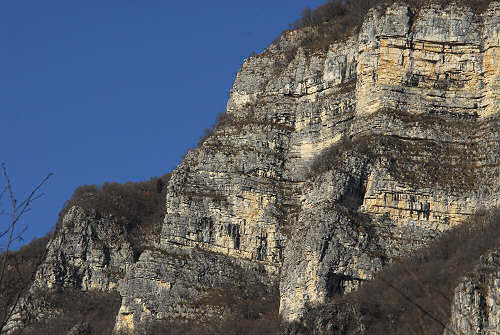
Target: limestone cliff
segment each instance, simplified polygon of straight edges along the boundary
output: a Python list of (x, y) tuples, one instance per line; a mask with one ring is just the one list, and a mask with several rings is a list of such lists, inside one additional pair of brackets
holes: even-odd
[[(119, 290), (123, 300), (114, 329), (129, 332), (150, 321), (168, 319), (199, 320), (226, 315), (227, 310), (209, 299), (216, 292), (257, 283), (270, 295), (279, 284), (280, 312), (284, 322), (299, 321), (306, 307), (320, 304), (333, 295), (351, 292), (396, 257), (423, 246), (440, 233), (463, 222), (479, 208), (500, 206), (500, 3), (494, 2), (481, 14), (467, 7), (427, 5), (417, 11), (402, 3), (370, 10), (359, 30), (343, 40), (330, 43), (326, 50), (303, 47), (313, 27), (286, 32), (263, 52), (246, 60), (238, 73), (228, 102), (226, 115), (208, 138), (196, 149), (189, 151), (169, 180), (166, 197), (166, 213), (159, 238), (142, 250), (137, 260), (118, 223), (108, 224), (114, 231), (100, 231), (104, 222), (117, 219), (99, 217), (75, 207), (68, 213), (63, 226), (51, 243), (48, 259), (37, 273), (36, 285), (78, 287), (84, 289)], [(457, 301), (457, 310), (467, 308)]]
[(45, 261), (38, 269), (35, 281), (36, 286), (52, 288), (53, 287), (73, 287), (85, 290), (111, 290), (115, 288), (119, 279), (123, 277), (129, 267), (134, 261), (134, 251), (127, 238), (126, 222), (112, 216), (103, 217), (94, 211), (75, 206), (70, 208), (64, 217), (60, 230), (50, 242), (50, 247)]
[[(166, 250), (204, 250), (261, 264), (273, 279), (280, 272), (281, 315), (288, 321), (299, 319), (305, 305), (320, 303), (331, 295), (355, 289), (361, 280), (368, 279), (394, 256), (401, 255), (423, 244), (438, 233), (465, 221), (478, 207), (499, 206), (499, 136), (498, 119), (500, 70), (498, 55), (500, 25), (499, 4), (494, 1), (482, 16), (467, 8), (428, 6), (415, 13), (408, 6), (396, 4), (384, 10), (372, 10), (358, 33), (344, 41), (331, 44), (327, 50), (312, 50), (299, 47), (308, 33), (300, 30), (286, 33), (263, 53), (246, 60), (236, 78), (227, 107), (227, 117), (198, 149), (190, 151), (173, 174), (167, 193), (167, 210), (159, 248)], [(123, 303), (117, 326), (123, 330), (146, 318), (172, 315), (163, 306), (150, 307), (155, 299), (125, 285)], [(159, 291), (170, 285), (170, 280), (157, 277), (150, 279), (140, 274), (152, 255), (144, 254), (124, 281)], [(318, 172), (308, 168), (323, 150), (337, 144), (337, 160)], [(345, 149), (343, 138), (349, 138), (352, 144)]]
[(94, 210), (88, 210), (78, 206), (71, 206), (61, 219), (60, 227), (48, 243), (48, 250), (45, 259), (37, 269), (33, 283), (27, 294), (22, 300), (19, 307), (7, 326), (7, 332), (20, 326), (48, 320), (64, 312), (52, 307), (44, 298), (47, 291), (68, 288), (86, 291), (90, 290), (107, 291), (115, 290), (118, 282), (125, 274), (129, 266), (133, 264), (135, 252), (127, 238), (126, 222), (113, 216), (102, 216)]
[(500, 258), (497, 250), (494, 250), (482, 257), (474, 272), (467, 276), (459, 285), (456, 289), (453, 300), (451, 320), (445, 335), (452, 334), (485, 334), (496, 335), (500, 333)]

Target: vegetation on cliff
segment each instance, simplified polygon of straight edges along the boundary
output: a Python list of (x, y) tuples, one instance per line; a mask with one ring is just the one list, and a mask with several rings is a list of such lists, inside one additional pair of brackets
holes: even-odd
[(37, 186), (32, 189), (24, 199), (17, 199), (12, 182), (7, 171), (6, 165), (2, 163), (0, 169), (0, 216), (5, 217), (4, 221), (0, 222), (0, 333), (4, 330), (8, 321), (14, 313), (24, 293), (31, 283), (37, 267), (43, 259), (45, 255), (45, 246), (48, 239), (48, 235), (41, 239), (35, 239), (27, 246), (16, 252), (12, 251), (15, 242), (22, 241), (26, 227), (23, 227), (21, 220), (25, 213), (30, 211), (32, 203), (42, 196), (41, 189), (53, 174), (49, 173)]
[(290, 30), (301, 29), (309, 27), (315, 28), (308, 31), (307, 37), (302, 42), (302, 47), (314, 49), (327, 47), (333, 42), (344, 39), (349, 36), (360, 27), (366, 15), (371, 8), (378, 8), (383, 9), (395, 3), (400, 2), (407, 3), (414, 13), (423, 6), (431, 4), (437, 4), (444, 8), (446, 6), (453, 3), (463, 6), (469, 7), (476, 12), (484, 11), (493, 0), (477, 0), (473, 1), (463, 0), (405, 0), (401, 1), (395, 0), (329, 0), (324, 4), (313, 10), (308, 7), (303, 10), (300, 18), (294, 21), (290, 26)]
[(116, 316), (120, 307), (121, 298), (118, 292), (84, 291), (76, 289), (58, 289), (60, 290), (37, 291), (37, 298), (44, 301), (47, 311), (58, 311), (48, 322), (39, 322), (31, 325), (24, 329), (22, 334), (31, 335), (47, 335), (72, 334), (76, 335), (105, 334), (112, 334)]
[(155, 236), (159, 236), (159, 230), (164, 217), (166, 190), (166, 186), (171, 175), (168, 173), (160, 177), (155, 177), (143, 182), (111, 183), (106, 182), (100, 186), (94, 185), (85, 185), (77, 187), (74, 192), (71, 199), (66, 202), (63, 209), (60, 213), (58, 222), (56, 226), (56, 232), (62, 224), (62, 219), (69, 209), (75, 205), (87, 210), (95, 211), (101, 216), (111, 215), (119, 219), (125, 226), (128, 233), (127, 238), (138, 255), (142, 251), (150, 239)]
[(34, 239), (29, 243), (18, 250), (14, 252), (0, 254), (1, 257), (5, 257), (6, 263), (6, 269), (4, 277), (0, 284), (0, 320), (3, 321), (7, 319), (13, 305), (17, 303), (17, 299), (28, 289), (32, 282), (34, 274), (38, 266), (42, 262), (46, 252), (46, 246), (51, 234), (49, 233), (41, 238)]
[(461, 279), (472, 272), (482, 256), (491, 250), (499, 247), (500, 235), (500, 208), (489, 211), (481, 210), (467, 222), (441, 235), (427, 247), (417, 251), (410, 256), (398, 259), (377, 274), (374, 280), (366, 281), (358, 291), (344, 296), (336, 296), (322, 306), (311, 306), (303, 318), (302, 323), (289, 326), (289, 334), (330, 334), (332, 327), (347, 334), (357, 334), (360, 328), (353, 326), (361, 323), (366, 333), (375, 335), (380, 334), (442, 334), (449, 322), (454, 291)]
[(279, 307), (279, 296), (278, 287), (273, 287), (272, 292), (268, 292), (264, 286), (256, 284), (244, 285), (245, 279), (238, 283), (234, 283), (238, 286), (220, 290), (213, 290), (211, 294), (196, 302), (194, 304), (201, 306), (218, 306), (223, 307), (226, 312), (223, 317), (215, 316), (203, 322), (197, 322), (181, 320), (168, 320), (155, 322), (144, 325), (135, 335), (163, 334), (168, 335), (199, 335), (222, 334), (257, 335), (265, 334), (272, 335), (278, 335), (280, 330)]
[[(57, 234), (62, 225), (62, 218), (72, 206), (78, 206), (88, 210), (96, 211), (100, 215), (113, 215), (126, 225), (127, 239), (131, 244), (137, 254), (141, 252), (152, 236), (156, 234), (164, 215), (164, 204), (166, 193), (166, 186), (171, 174), (166, 174), (161, 177), (152, 178), (146, 182), (110, 183), (105, 183), (101, 186), (91, 185), (80, 186), (76, 188), (71, 199), (66, 202), (59, 215), (59, 219), (54, 232), (50, 232), (44, 237), (35, 239), (15, 252), (4, 253), (0, 255), (6, 259), (6, 269), (4, 279), (0, 283), (0, 316), (1, 320), (5, 319), (5, 314), (10, 310), (5, 307), (10, 306), (31, 286), (34, 273), (45, 257), (47, 245), (53, 233)], [(75, 324), (77, 320), (88, 321), (91, 328), (111, 331), (120, 303), (119, 295), (115, 293), (88, 293), (65, 289), (49, 293), (40, 291), (38, 295), (47, 305), (47, 310), (60, 310), (65, 312), (48, 325), (37, 323), (36, 334), (48, 333), (57, 334), (68, 330), (68, 325)], [(100, 307), (91, 312), (97, 302)], [(80, 302), (75, 305), (74, 301)]]
[(166, 191), (166, 186), (171, 175), (168, 173), (160, 177), (155, 177), (143, 182), (112, 183), (106, 182), (100, 186), (94, 185), (85, 185), (77, 187), (74, 192), (71, 199), (66, 202), (63, 209), (59, 214), (60, 218), (64, 216), (70, 207), (77, 205), (85, 209), (91, 209), (95, 210), (102, 215), (112, 215), (116, 217), (123, 218), (135, 224), (149, 224), (153, 222), (157, 222), (163, 219), (164, 204)]
[[(265, 176), (267, 172), (280, 171), (274, 161), (263, 169), (258, 168), (263, 155), (255, 155), (255, 178), (248, 180), (234, 176), (233, 171), (241, 171), (241, 175), (247, 174), (244, 169), (218, 169), (219, 165), (234, 168), (232, 152), (227, 153), (223, 159), (212, 161), (209, 152), (221, 153), (225, 136), (230, 137), (231, 131), (238, 134), (237, 140), (248, 140), (241, 135), (249, 125), (284, 130), (285, 137), (296, 128), (277, 122), (267, 122), (266, 116), (257, 118), (249, 107), (245, 106), (249, 113), (220, 114), (215, 124), (206, 131), (199, 144), (205, 165), (201, 174), (180, 176), (171, 186), (169, 196), (180, 200), (181, 206), (166, 211), (179, 217), (176, 227), (163, 230), (176, 232), (183, 240), (171, 239), (172, 244), (159, 246), (151, 242), (151, 237), (158, 237), (165, 213), (166, 188), (170, 175), (138, 183), (105, 183), (101, 186), (90, 185), (78, 187), (60, 214), (61, 219), (73, 205), (98, 214), (94, 217), (100, 223), (116, 222), (126, 228), (120, 231), (138, 254), (146, 247), (165, 253), (169, 247), (185, 250), (191, 247), (200, 252), (194, 259), (204, 263), (199, 272), (184, 271), (193, 267), (184, 254), (175, 259), (168, 271), (153, 269), (148, 261), (141, 257), (143, 272), (137, 272), (138, 284), (130, 285), (130, 292), (136, 292), (138, 287), (147, 287), (146, 298), (158, 303), (151, 309), (144, 308), (144, 314), (131, 320), (151, 320), (149, 324), (134, 324), (140, 334), (240, 334), (277, 333), (279, 326), (279, 291), (269, 294), (263, 286), (248, 285), (244, 278), (236, 276), (228, 271), (228, 262), (234, 262), (245, 250), (261, 256), (262, 248), (268, 249), (268, 241), (279, 241), (279, 262), (292, 259), (291, 266), (281, 271), (282, 276), (295, 267), (302, 258), (310, 257), (312, 253), (296, 252), (297, 257), (282, 256), (280, 235), (286, 228), (287, 248), (298, 250), (304, 242), (303, 233), (287, 222), (273, 222), (275, 212), (266, 207), (265, 195), (270, 194), (271, 204), (286, 202), (287, 194), (275, 198), (275, 189), (283, 185)], [(300, 292), (295, 297), (317, 294), (321, 289), (320, 280), (326, 280), (327, 303), (319, 306), (309, 306), (301, 322), (290, 326), (286, 331), (290, 334), (312, 334), (335, 333), (349, 334), (416, 333), (433, 334), (442, 333), (449, 319), (452, 294), (461, 278), (472, 270), (481, 255), (498, 246), (500, 235), (500, 210), (478, 212), (465, 224), (449, 231), (429, 244), (427, 248), (414, 252), (411, 256), (388, 260), (395, 254), (382, 253), (364, 261), (367, 269), (362, 275), (350, 278), (341, 275), (343, 270), (332, 261), (322, 263), (329, 272), (324, 278), (318, 271), (301, 273), (308, 282), (319, 279), (310, 291), (300, 291), (306, 286), (295, 278), (289, 281), (291, 289)], [(346, 135), (338, 142), (313, 157), (307, 177), (314, 181), (321, 181), (321, 174), (327, 171), (340, 171), (346, 176), (332, 175), (335, 181), (345, 179), (346, 183), (330, 184), (329, 189), (338, 190), (345, 186), (345, 192), (336, 198), (335, 208), (323, 215), (326, 224), (319, 223), (308, 242), (313, 250), (320, 246), (318, 259), (309, 260), (312, 267), (323, 260), (327, 249), (332, 253), (340, 247), (329, 242), (337, 240), (347, 245), (346, 249), (358, 249), (357, 240), (353, 244), (335, 229), (330, 227), (332, 212), (349, 218), (343, 221), (355, 235), (365, 235), (368, 244), (378, 232), (371, 227), (383, 221), (369, 220), (379, 214), (393, 223), (401, 219), (402, 215), (391, 217), (391, 212), (362, 213), (357, 211), (364, 202), (366, 166), (372, 164), (401, 184), (418, 191), (425, 187), (445, 190), (463, 197), (470, 190), (482, 191), (477, 185), (482, 171), (472, 158), (476, 155), (495, 155), (496, 151), (486, 151), (475, 147), (475, 142), (467, 141), (458, 145), (460, 136), (474, 138), (477, 128), (472, 127), (478, 116), (465, 121), (457, 117), (422, 116), (397, 110), (379, 110), (372, 115), (386, 114), (381, 120), (402, 132), (392, 132), (383, 128), (379, 133), (359, 132), (353, 138)], [(37, 298), (47, 304), (48, 311), (63, 311), (47, 322), (33, 326), (33, 333), (61, 334), (75, 326), (80, 326), (87, 333), (110, 333), (120, 304), (118, 293), (84, 292), (63, 288), (48, 292), (41, 292)], [(369, 8), (379, 5), (386, 6), (395, 1), (377, 1), (346, 0), (328, 2), (314, 11), (306, 9), (301, 18), (291, 26), (295, 29), (303, 29), (307, 36), (301, 46), (308, 48), (321, 48), (347, 36), (360, 25)], [(159, 290), (166, 292), (164, 296), (179, 294), (174, 297), (184, 305), (203, 311), (221, 313), (208, 320), (199, 320), (183, 311), (173, 315), (156, 309), (162, 304), (169, 304), (168, 298), (157, 299)], [(219, 269), (204, 261), (208, 251), (205, 247), (211, 245), (217, 224), (220, 228), (218, 236), (228, 238), (217, 245), (226, 248), (221, 256), (228, 261)], [(12, 255), (12, 264), (26, 262), (27, 273), (32, 272), (36, 263), (37, 250), (45, 249), (46, 240), (41, 240)], [(201, 299), (194, 301), (187, 295), (194, 284), (172, 294), (172, 281), (162, 273), (175, 273), (175, 285), (180, 286), (179, 275), (180, 271), (200, 282)], [(248, 202), (249, 216), (238, 216), (240, 211), (235, 205), (228, 217), (221, 216), (230, 201), (240, 201), (225, 196), (231, 192), (242, 193), (247, 192), (255, 198), (253, 202), (248, 194), (240, 197)], [(239, 224), (250, 226), (248, 236), (262, 240), (259, 249), (240, 250)], [(358, 292), (334, 296), (338, 292), (350, 292), (340, 287), (346, 279), (362, 283)], [(407, 0), (415, 16), (419, 7), (432, 2), (444, 6), (452, 1)], [(393, 231), (386, 231), (395, 240), (411, 240), (421, 245), (429, 241)], [(438, 136), (411, 137), (404, 129), (433, 130)], [(258, 220), (258, 224), (269, 222), (283, 230), (269, 234), (257, 225), (251, 226)], [(492, 1), (479, 1), (474, 2), (458, 1), (460, 5), (469, 5), (475, 10), (481, 10)], [(55, 233), (71, 231), (72, 221), (60, 219)], [(267, 150), (268, 137), (249, 138), (248, 142), (255, 142), (262, 145), (258, 152)], [(316, 217), (312, 215), (301, 219), (304, 227), (314, 226)], [(426, 224), (421, 221), (411, 221), (407, 226), (419, 229)], [(370, 281), (364, 280), (387, 263), (391, 263)], [(430, 224), (425, 227), (431, 237), (438, 233), (436, 227)], [(315, 193), (324, 193), (329, 202), (337, 193), (328, 193), (325, 188)], [(130, 300), (142, 304), (142, 296), (129, 294)], [(209, 269), (216, 273), (204, 281), (200, 280)], [(350, 182), (355, 168), (359, 173), (359, 181)], [(346, 263), (355, 261), (353, 254), (345, 252)], [(356, 81), (351, 79), (346, 89), (356, 90)], [(428, 203), (424, 210), (428, 221), (431, 212)], [(368, 247), (365, 252), (370, 255), (380, 250)], [(223, 284), (216, 286), (218, 276), (225, 276)], [(258, 187), (270, 180), (273, 188)], [(237, 159), (247, 163), (252, 156), (245, 156)], [(314, 211), (323, 212), (326, 207), (312, 207)], [(380, 258), (380, 266), (368, 267)], [(250, 261), (261, 262), (263, 257), (257, 256)], [(290, 221), (292, 215), (277, 214)], [(348, 132), (343, 129), (335, 132), (335, 136)], [(310, 201), (314, 206), (323, 199), (316, 195), (319, 200)], [(178, 171), (191, 163), (188, 158)], [(443, 133), (452, 141), (441, 141)], [(355, 158), (364, 164), (348, 163)], [(299, 195), (303, 204), (308, 194)], [(297, 238), (295, 245), (290, 243), (294, 234)], [(86, 263), (88, 259), (86, 253), (80, 258)], [(273, 138), (273, 145), (280, 144), (279, 139)], [(402, 76), (401, 86), (405, 85), (406, 76)], [(100, 221), (103, 215), (114, 218)], [(12, 283), (27, 287), (29, 280), (25, 283)], [(466, 216), (469, 212), (460, 210), (460, 215)], [(300, 207), (293, 203), (287, 205), (291, 208)], [(313, 135), (301, 139), (317, 139)], [(280, 176), (279, 182), (289, 182)], [(398, 221), (400, 227), (408, 222)], [(276, 263), (277, 270), (284, 263)], [(406, 251), (416, 249), (410, 245)], [(187, 228), (192, 217), (192, 227)], [(436, 85), (433, 89), (445, 89)], [(149, 260), (159, 259), (153, 255)], [(310, 111), (309, 105), (303, 111)], [(167, 215), (165, 222), (171, 222)], [(395, 246), (388, 242), (388, 248)], [(258, 188), (259, 192), (249, 192)], [(167, 264), (163, 260), (157, 264)], [(203, 238), (206, 231), (208, 238)]]

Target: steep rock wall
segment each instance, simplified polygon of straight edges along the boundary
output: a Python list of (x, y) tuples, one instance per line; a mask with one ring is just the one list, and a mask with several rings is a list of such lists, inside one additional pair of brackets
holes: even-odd
[(451, 313), (451, 319), (447, 329), (444, 333), (445, 335), (454, 334), (483, 334), (496, 335), (500, 333), (500, 268), (500, 256), (498, 250), (494, 250), (486, 255), (482, 256), (479, 264), (473, 273), (464, 278), (455, 291)]
[(270, 292), (279, 282), (281, 303), (280, 312), (285, 322), (299, 320), (306, 308), (320, 304), (333, 295), (354, 290), (393, 258), (422, 246), (437, 234), (465, 221), (477, 208), (498, 206), (500, 191), (500, 138), (499, 134), (500, 74), (500, 4), (494, 1), (482, 15), (454, 5), (444, 8), (429, 6), (414, 12), (405, 5), (397, 4), (385, 9), (371, 10), (359, 31), (346, 40), (333, 43), (326, 49), (307, 49), (300, 46), (311, 28), (287, 32), (261, 54), (247, 59), (238, 73), (228, 102), (226, 116), (199, 148), (189, 151), (170, 179), (166, 200), (166, 213), (159, 240), (151, 243), (135, 262), (134, 252), (126, 240), (116, 218), (102, 218), (75, 208), (65, 218), (62, 233), (54, 239), (47, 260), (38, 272), (35, 286), (108, 290), (118, 288), (123, 298), (115, 329), (131, 332), (142, 324), (156, 320), (175, 318), (190, 320), (224, 316), (224, 308), (208, 299), (214, 292), (256, 282)]
[[(347, 130), (348, 134), (361, 142), (364, 147), (354, 147), (316, 181), (304, 185), (298, 222), (292, 231), (299, 231), (286, 245), (280, 288), (282, 316), (289, 321), (299, 319), (305, 307), (323, 302), (330, 295), (350, 291), (362, 281), (368, 279), (390, 259), (420, 246), (441, 231), (465, 221), (477, 208), (498, 206), (499, 193), (498, 67), (489, 66), (499, 58), (492, 59), (489, 50), (498, 48), (498, 4), (493, 4), (481, 20), (470, 11), (451, 6), (441, 11), (432, 6), (413, 13), (405, 6), (391, 6), (382, 14), (374, 9), (364, 23), (357, 40), (358, 58), (355, 114)], [(342, 202), (353, 193), (357, 195), (353, 219), (343, 213), (353, 211), (352, 204)], [(360, 213), (368, 216), (366, 227), (360, 226)], [(451, 73), (460, 78), (455, 81)]]
[(135, 253), (127, 238), (127, 223), (120, 219), (112, 216), (103, 216), (92, 210), (88, 210), (73, 205), (63, 217), (61, 227), (49, 244), (48, 252), (45, 260), (37, 270), (34, 286), (51, 288), (62, 287), (70, 287), (85, 290), (99, 290), (106, 291), (115, 289), (119, 280), (123, 278), (128, 269), (134, 262)]
[(127, 239), (127, 222), (122, 219), (110, 215), (102, 216), (94, 210), (85, 209), (79, 206), (72, 206), (66, 212), (61, 219), (59, 227), (47, 244), (47, 253), (44, 260), (37, 269), (33, 283), (26, 295), (23, 296), (14, 315), (9, 321), (5, 331), (8, 332), (36, 322), (46, 322), (65, 311), (55, 310), (45, 301), (44, 296), (52, 291), (68, 288), (86, 291), (94, 290), (108, 292), (116, 290), (119, 280), (123, 278), (131, 265), (135, 262), (135, 256), (136, 252)]
[[(299, 319), (305, 307), (323, 302), (330, 295), (354, 290), (362, 280), (368, 279), (393, 257), (423, 245), (436, 234), (464, 221), (480, 206), (490, 207), (499, 205), (499, 133), (498, 129), (499, 81), (499, 3), (492, 3), (484, 14), (479, 15), (466, 8), (428, 6), (415, 13), (404, 5), (394, 5), (382, 11), (372, 9), (359, 33), (346, 41), (334, 43), (325, 51), (300, 48), (301, 41), (307, 37), (307, 30), (288, 32), (261, 54), (246, 60), (236, 78), (227, 107), (227, 118), (198, 149), (190, 151), (172, 176), (167, 197), (167, 209), (159, 249), (199, 249), (261, 264), (275, 281), (280, 270), (281, 315), (288, 321)], [(176, 316), (175, 312), (152, 312), (147, 306), (154, 297), (124, 288), (123, 310), (132, 322), (116, 324), (122, 329), (130, 329), (146, 315), (157, 317)], [(311, 164), (325, 149), (334, 145), (342, 146), (341, 138), (352, 138), (355, 146), (339, 150), (345, 154), (335, 164), (318, 173), (310, 170)], [(138, 262), (132, 281), (158, 290), (169, 280), (150, 279), (139, 274), (148, 256)]]

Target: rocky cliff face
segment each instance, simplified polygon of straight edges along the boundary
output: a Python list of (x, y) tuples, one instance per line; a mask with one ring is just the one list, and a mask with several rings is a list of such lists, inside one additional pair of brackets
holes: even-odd
[(64, 312), (51, 307), (44, 297), (49, 291), (67, 288), (88, 291), (94, 290), (108, 292), (116, 289), (118, 281), (123, 278), (128, 269), (134, 262), (135, 251), (128, 240), (129, 233), (126, 228), (127, 224), (124, 220), (110, 215), (102, 216), (94, 210), (85, 209), (78, 206), (71, 206), (61, 219), (60, 227), (48, 243), (46, 258), (37, 269), (33, 283), (27, 294), (22, 300), (19, 307), (7, 326), (7, 331), (26, 324), (48, 320)]
[[(169, 180), (165, 214), (160, 241), (151, 243), (135, 262), (129, 245), (120, 239), (121, 231), (100, 232), (101, 221), (114, 219), (92, 217), (76, 208), (71, 210), (63, 228), (52, 243), (47, 261), (38, 272), (36, 282), (46, 286), (71, 285), (87, 289), (109, 290), (117, 285), (123, 301), (116, 323), (116, 330), (131, 332), (145, 322), (170, 318), (195, 319), (224, 315), (224, 309), (207, 299), (215, 291), (236, 287), (234, 281), (258, 283), (269, 292), (279, 283), (280, 313), (285, 322), (300, 320), (305, 308), (323, 303), (330, 296), (355, 290), (363, 280), (369, 279), (393, 258), (422, 246), (437, 234), (463, 222), (478, 208), (499, 206), (500, 184), (500, 4), (494, 1), (484, 13), (478, 14), (467, 8), (452, 5), (445, 8), (431, 5), (415, 11), (403, 4), (371, 10), (359, 31), (343, 41), (333, 43), (326, 49), (301, 48), (310, 28), (287, 32), (261, 54), (247, 59), (238, 73), (228, 102), (226, 116), (199, 148), (189, 151)], [(456, 309), (464, 309), (462, 302), (469, 298), (459, 296)], [(459, 315), (455, 313), (453, 323), (458, 324)], [(125, 276), (109, 276), (107, 271)]]
[(119, 280), (123, 278), (128, 269), (134, 262), (134, 250), (127, 238), (126, 222), (110, 215), (104, 217), (93, 210), (86, 210), (77, 206), (72, 206), (64, 216), (60, 230), (50, 242), (49, 251), (43, 264), (38, 268), (34, 286), (51, 288), (60, 287), (70, 287), (85, 290), (96, 290), (107, 291), (115, 288)]
[[(306, 305), (320, 303), (330, 295), (355, 289), (361, 280), (368, 279), (390, 259), (422, 245), (429, 238), (464, 221), (479, 207), (497, 206), (500, 192), (498, 119), (500, 71), (498, 55), (500, 20), (498, 3), (493, 3), (481, 17), (467, 8), (430, 6), (414, 13), (405, 5), (394, 5), (383, 11), (371, 10), (359, 33), (348, 40), (330, 45), (328, 50), (296, 49), (305, 33), (301, 30), (287, 33), (263, 53), (246, 61), (237, 76), (228, 105), (228, 118), (200, 148), (191, 152), (174, 172), (167, 197), (167, 211), (159, 248), (193, 249), (198, 248), (261, 264), (272, 277), (280, 270), (281, 313), (285, 320), (297, 320)], [(310, 165), (322, 150), (338, 143), (338, 161), (311, 176)], [(145, 297), (129, 289), (121, 311), (134, 310), (134, 320), (148, 312), (143, 301)], [(342, 137), (352, 138), (351, 148), (342, 148)], [(144, 281), (159, 290), (164, 282)]]
[[(348, 135), (364, 143), (372, 153), (368, 156), (355, 148), (339, 161), (339, 165), (330, 168), (304, 185), (296, 230), (302, 228), (305, 233), (296, 234), (287, 245), (281, 279), (281, 309), (286, 318), (292, 320), (300, 317), (300, 311), (306, 303), (320, 303), (327, 295), (351, 290), (361, 280), (368, 279), (389, 259), (414, 248), (433, 235), (463, 221), (480, 206), (498, 206), (499, 183), (498, 150), (498, 97), (499, 67), (491, 65), (498, 62), (489, 50), (498, 48), (498, 5), (493, 5), (481, 21), (470, 12), (451, 7), (441, 12), (432, 7), (413, 13), (403, 6), (392, 6), (383, 14), (373, 11), (362, 27), (354, 48), (358, 50), (356, 84), (356, 106), (346, 129)], [(356, 228), (360, 219), (350, 217), (337, 208), (342, 199), (354, 193), (358, 200), (356, 212), (370, 216), (369, 229)], [(320, 73), (315, 76), (325, 78), (327, 73)], [(339, 49), (331, 45), (329, 52)], [(454, 81), (454, 73), (462, 78)]]
[(451, 321), (444, 335), (453, 334), (488, 334), (495, 335), (500, 333), (500, 298), (499, 294), (500, 290), (500, 257), (498, 250), (494, 250), (482, 257), (474, 272), (466, 277), (459, 285), (455, 291), (452, 308)]

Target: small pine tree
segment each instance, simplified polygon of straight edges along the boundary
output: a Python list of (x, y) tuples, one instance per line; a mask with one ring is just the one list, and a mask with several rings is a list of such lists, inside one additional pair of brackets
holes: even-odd
[(156, 189), (158, 193), (161, 193), (163, 189), (164, 185), (164, 183), (162, 179), (160, 177), (157, 181), (156, 185)]

